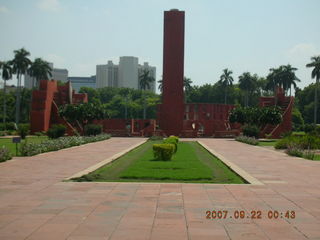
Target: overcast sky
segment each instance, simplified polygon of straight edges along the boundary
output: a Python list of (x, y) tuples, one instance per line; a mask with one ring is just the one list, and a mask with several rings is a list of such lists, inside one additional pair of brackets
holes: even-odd
[(224, 68), (232, 69), (234, 80), (238, 81), (238, 76), (247, 70), (265, 77), (270, 68), (289, 63), (298, 68), (297, 75), (302, 81), (298, 86), (303, 87), (312, 82), (310, 75), (312, 70), (304, 67), (312, 55), (320, 55), (320, 0), (227, 0), (221, 1), (205, 0), (69, 0), (0, 0), (0, 60), (9, 60), (13, 58), (13, 50), (24, 47), (31, 52), (31, 59), (39, 57), (51, 62), (58, 68), (67, 68), (70, 76), (86, 76), (95, 75), (95, 66), (111, 60), (118, 64), (119, 56), (138, 56), (140, 64), (146, 61), (157, 67), (157, 80), (161, 78), (162, 72), (163, 26), (163, 11), (175, 8), (185, 11), (185, 75), (191, 78), (195, 85), (199, 85), (216, 82)]

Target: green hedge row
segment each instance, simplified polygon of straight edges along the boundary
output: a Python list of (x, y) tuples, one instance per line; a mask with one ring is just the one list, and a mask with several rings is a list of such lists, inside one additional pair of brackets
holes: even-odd
[(31, 156), (42, 153), (52, 151), (56, 151), (65, 148), (67, 148), (84, 144), (92, 142), (95, 142), (105, 140), (110, 138), (110, 134), (100, 134), (102, 135), (92, 136), (88, 136), (84, 137), (80, 136), (62, 137), (57, 139), (49, 140), (44, 141), (40, 143), (28, 143), (26, 142), (21, 144), (20, 151), (21, 155), (24, 156)]
[(179, 138), (175, 136), (171, 136), (163, 140), (163, 144), (153, 144), (153, 150), (154, 156), (156, 159), (166, 161), (171, 160), (172, 156), (177, 152), (178, 148), (178, 146)]

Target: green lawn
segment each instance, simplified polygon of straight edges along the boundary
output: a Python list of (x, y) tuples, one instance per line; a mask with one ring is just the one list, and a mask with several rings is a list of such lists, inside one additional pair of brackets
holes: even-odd
[(276, 144), (277, 140), (260, 140), (258, 146), (274, 146)]
[[(0, 138), (0, 145), (1, 147), (4, 146), (8, 148), (14, 157), (15, 155), (16, 157), (16, 144), (14, 143), (12, 143), (12, 138)], [(46, 136), (39, 136), (41, 137), (35, 136), (29, 136), (24, 140), (22, 140), (22, 142), (26, 142), (24, 141), (31, 142), (39, 143), (41, 142), (48, 139), (48, 137)], [(18, 144), (18, 148), (19, 148), (20, 144)], [(19, 156), (19, 151), (18, 154)]]
[(199, 144), (196, 142), (179, 142), (177, 152), (173, 157), (171, 161), (159, 161), (154, 159), (152, 149), (152, 145), (157, 141), (148, 141), (140, 146), (114, 161), (89, 174), (73, 180), (80, 181), (132, 181), (139, 182), (143, 181), (148, 182), (183, 182), (206, 183), (245, 183), (245, 181), (226, 166), (218, 159), (211, 154)]

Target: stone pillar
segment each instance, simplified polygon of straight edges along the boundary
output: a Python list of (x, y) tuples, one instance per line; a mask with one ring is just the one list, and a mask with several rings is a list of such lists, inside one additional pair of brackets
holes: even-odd
[(183, 84), (184, 72), (184, 21), (185, 15), (184, 11), (174, 10), (164, 11), (164, 37), (163, 60), (163, 95), (161, 109), (161, 114), (160, 128), (168, 135), (175, 135), (179, 136), (183, 128), (184, 100)]

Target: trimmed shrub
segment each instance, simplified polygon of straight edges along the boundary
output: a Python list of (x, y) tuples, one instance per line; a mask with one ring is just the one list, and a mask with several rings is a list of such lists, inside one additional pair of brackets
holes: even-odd
[(258, 138), (259, 136), (260, 131), (258, 127), (254, 125), (245, 125), (243, 128), (243, 134), (244, 136)]
[(252, 145), (258, 145), (259, 142), (260, 141), (255, 138), (246, 136), (240, 136), (236, 138), (235, 139), (235, 140), (241, 142), (246, 143)]
[(285, 137), (284, 138), (279, 140), (275, 145), (275, 148), (278, 149), (287, 149), (291, 146), (293, 145), (297, 146), (302, 149), (320, 149), (320, 138), (316, 136), (308, 134), (304, 135), (293, 135)]
[(85, 137), (77, 136), (63, 137), (57, 138), (59, 139), (47, 140), (40, 143), (25, 143), (27, 142), (22, 143), (20, 148), (20, 152), (22, 156), (32, 156), (41, 153), (52, 151), (56, 151), (65, 148), (76, 146), (83, 144), (105, 140), (110, 138), (110, 135), (106, 134), (101, 134), (101, 135)]
[(0, 162), (3, 162), (11, 159), (12, 157), (10, 151), (4, 146), (3, 145), (1, 149), (0, 147)]
[(176, 153), (178, 149), (178, 141), (179, 141), (178, 137), (172, 136), (171, 136), (167, 138), (162, 142), (165, 144), (173, 144), (174, 146), (174, 153)]
[(154, 156), (156, 159), (166, 161), (171, 160), (172, 156), (174, 153), (175, 149), (175, 145), (173, 144), (164, 143), (162, 144), (153, 144), (153, 150)]
[(66, 126), (61, 124), (55, 124), (57, 125), (52, 125), (52, 126), (47, 132), (47, 134), (49, 138), (54, 139), (64, 136), (64, 135), (66, 131)]
[(29, 124), (19, 124), (17, 132), (22, 139), (25, 139), (28, 134), (29, 134), (29, 130), (30, 128)]
[(88, 136), (92, 136), (92, 135), (94, 136), (102, 133), (102, 127), (101, 125), (93, 124), (87, 124), (84, 128), (84, 135)]

